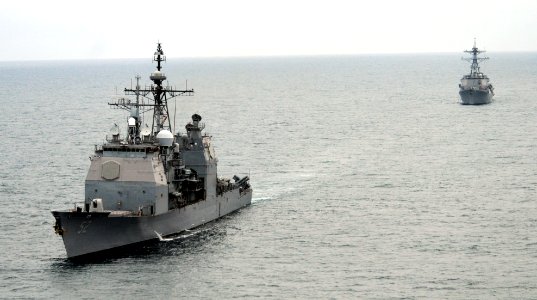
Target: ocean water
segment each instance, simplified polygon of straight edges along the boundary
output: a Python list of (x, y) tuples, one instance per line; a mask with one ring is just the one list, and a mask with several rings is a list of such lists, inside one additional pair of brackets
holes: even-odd
[(102, 142), (113, 123), (125, 124), (126, 112), (109, 108), (107, 104), (140, 73), (145, 84), (154, 68), (150, 60), (123, 60), (44, 62), (0, 62), (0, 123), (2, 142), (0, 149), (0, 298), (154, 298), (219, 299), (223, 298), (372, 299), (537, 299), (537, 53), (490, 53), (491, 60), (481, 66), (495, 87), (495, 102), (481, 106), (458, 105), (458, 82), (470, 67), (456, 54), (240, 58), (168, 59), (163, 70), (173, 86), (195, 88), (195, 97), (180, 97), (169, 104), (176, 117), (176, 130), (180, 131), (193, 113), (200, 113), (213, 140), (219, 160), (219, 175), (250, 174), (254, 194), (253, 205), (169, 241), (149, 246), (136, 252), (85, 265), (68, 262), (61, 238), (53, 233), (51, 209), (68, 208), (82, 199), (84, 181), (94, 145)]

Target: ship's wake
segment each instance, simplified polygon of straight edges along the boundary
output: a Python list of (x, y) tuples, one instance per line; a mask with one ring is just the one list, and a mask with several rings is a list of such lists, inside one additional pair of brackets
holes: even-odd
[(160, 234), (156, 231), (154, 231), (157, 236), (159, 240), (160, 241), (162, 242), (173, 241), (173, 238), (165, 238)]
[(256, 197), (258, 198), (253, 198), (251, 202), (253, 204), (259, 202), (265, 201), (272, 200), (272, 197)]
[(189, 233), (192, 231), (188, 230), (183, 231), (186, 232), (188, 232), (188, 234), (182, 234), (177, 236), (171, 237), (164, 237), (159, 233), (156, 231), (154, 231), (160, 242), (168, 242), (182, 239), (187, 238), (196, 234), (196, 232)]

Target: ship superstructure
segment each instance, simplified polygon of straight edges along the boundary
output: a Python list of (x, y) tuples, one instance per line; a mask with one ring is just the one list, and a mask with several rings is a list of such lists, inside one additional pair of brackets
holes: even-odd
[[(166, 77), (162, 70), (162, 63), (166, 60), (160, 42), (153, 59), (157, 64), (156, 70), (150, 75), (151, 85), (142, 89), (137, 76), (136, 88), (124, 89), (126, 96), (135, 96), (135, 100), (121, 98), (109, 105), (129, 111), (129, 116), (126, 121), (126, 134), (122, 137), (118, 124), (113, 127), (104, 144), (96, 146), (85, 183), (85, 198), (83, 203), (70, 210), (51, 212), (56, 219), (55, 232), (62, 236), (68, 257), (73, 258), (160, 238), (164, 236), (184, 231), (216, 219), (251, 203), (252, 192), (248, 177), (218, 178), (217, 173), (217, 160), (210, 136), (203, 134), (204, 125), (199, 114), (192, 115), (192, 121), (185, 126), (186, 132), (173, 134), (167, 100), (180, 96), (193, 95), (193, 89), (177, 89), (163, 85)], [(144, 125), (143, 113), (152, 112), (151, 127)]]
[(465, 53), (471, 54), (471, 58), (465, 58), (463, 59), (471, 62), (471, 67), (470, 74), (463, 76), (459, 85), (459, 92), (461, 99), (461, 103), (464, 104), (473, 105), (486, 104), (491, 102), (494, 95), (494, 88), (489, 82), (489, 78), (484, 74), (480, 70), (479, 62), (490, 59), (487, 57), (479, 57), (479, 54), (486, 52), (477, 48), (475, 38), (472, 50), (466, 50)]

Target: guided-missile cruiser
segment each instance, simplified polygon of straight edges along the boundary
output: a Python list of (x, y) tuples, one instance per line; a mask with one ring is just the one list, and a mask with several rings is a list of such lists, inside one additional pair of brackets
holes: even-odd
[[(141, 88), (138, 77), (136, 87), (124, 90), (126, 96), (107, 103), (113, 107), (127, 110), (129, 114), (124, 122), (126, 129), (123, 136), (119, 125), (115, 125), (103, 144), (95, 146), (94, 154), (90, 158), (90, 164), (85, 183), (85, 196), (70, 209), (52, 211), (55, 221), (54, 230), (63, 240), (68, 258), (75, 259), (119, 249), (126, 249), (144, 242), (155, 240), (191, 229), (235, 211), (251, 203), (252, 193), (248, 176), (228, 178), (219, 177), (217, 173), (217, 159), (210, 137), (204, 133), (201, 115), (193, 114), (183, 133), (173, 133), (167, 101), (178, 96), (188, 96), (193, 94), (193, 89), (179, 90), (163, 84), (167, 77), (161, 70), (166, 58), (159, 42), (153, 60), (157, 64), (156, 69), (150, 76), (151, 85)], [(152, 113), (151, 127), (144, 125), (143, 112)]]

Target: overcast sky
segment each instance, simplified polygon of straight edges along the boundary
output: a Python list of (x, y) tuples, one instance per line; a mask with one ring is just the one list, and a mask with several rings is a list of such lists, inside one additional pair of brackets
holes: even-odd
[(110, 58), (144, 58), (153, 53), (157, 41), (162, 42), (166, 55), (170, 57), (291, 55), (390, 53), (459, 52), (472, 46), (473, 38), (477, 37), (478, 46), (492, 52), (515, 51), (537, 51), (537, 0), (490, 1), (476, 0), (423, 1), (419, 0), (387, 0), (351, 1), (329, 0), (323, 1), (261, 0), (117, 1), (34, 0), (2, 1), (0, 13), (0, 61), (14, 60), (85, 59)]

